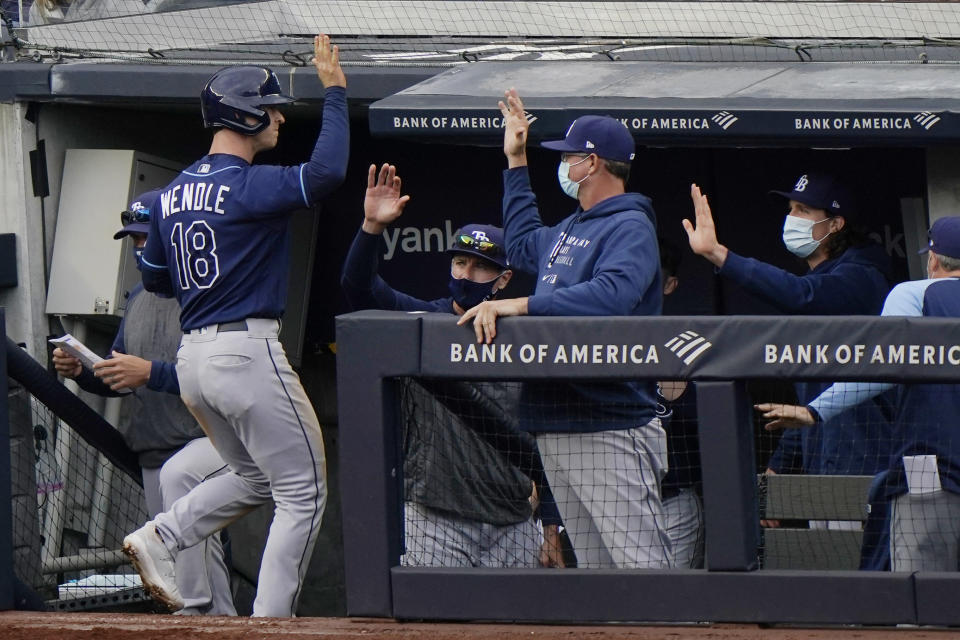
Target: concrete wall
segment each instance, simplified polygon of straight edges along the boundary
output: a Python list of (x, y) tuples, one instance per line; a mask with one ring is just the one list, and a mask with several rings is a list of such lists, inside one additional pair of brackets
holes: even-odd
[(930, 223), (941, 217), (960, 215), (960, 147), (937, 147), (926, 150), (927, 182), (927, 192), (929, 219)]
[(0, 306), (5, 307), (7, 334), (16, 341), (26, 343), (28, 351), (35, 357), (45, 359), (45, 338), (48, 332), (44, 311), (46, 299), (43, 229), (40, 198), (33, 197), (28, 153), (35, 148), (35, 126), (25, 119), (26, 104), (0, 104), (0, 232), (16, 234), (18, 286), (10, 289), (0, 289)]

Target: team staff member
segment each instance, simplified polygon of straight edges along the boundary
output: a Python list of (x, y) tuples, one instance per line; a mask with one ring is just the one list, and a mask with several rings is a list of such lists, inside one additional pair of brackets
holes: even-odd
[[(149, 516), (154, 517), (202, 481), (226, 470), (226, 465), (179, 398), (179, 385), (173, 364), (182, 334), (179, 325), (179, 306), (175, 300), (145, 292), (140, 284), (130, 292), (125, 313), (111, 349), (112, 355), (89, 370), (83, 367), (80, 361), (58, 348), (53, 350), (53, 362), (58, 373), (77, 382), (83, 390), (103, 396), (119, 396), (119, 390), (138, 390), (124, 397), (118, 427), (130, 448), (137, 452), (141, 467), (145, 500)], [(183, 615), (236, 615), (230, 584), (229, 572), (224, 561), (220, 536), (213, 536), (177, 556), (177, 584), (184, 600)], [(142, 203), (152, 202), (158, 191), (152, 191), (139, 196), (121, 216), (124, 226), (114, 236), (114, 240), (130, 236), (137, 266), (149, 231), (150, 208)]]
[[(529, 127), (518, 92), (510, 88), (499, 105), (505, 121), (504, 150), (509, 167), (504, 173), (504, 222), (508, 257), (513, 267), (537, 274), (537, 286), (532, 297), (487, 301), (467, 311), (458, 324), (473, 323), (478, 343), (495, 339), (497, 317), (521, 315), (580, 316), (661, 314), (662, 290), (654, 215), (650, 199), (641, 194), (624, 192), (634, 151), (634, 139), (620, 122), (610, 117), (584, 116), (571, 123), (564, 140), (543, 143), (544, 147), (562, 152), (558, 173), (561, 188), (581, 206), (556, 227), (543, 226), (527, 172), (526, 141)], [(665, 528), (659, 485), (667, 467), (665, 434), (657, 417), (656, 385), (652, 382), (615, 382), (607, 383), (536, 383), (523, 385), (520, 427), (535, 434), (551, 489), (577, 557), (578, 567), (663, 568), (673, 565), (671, 543)]]
[[(501, 446), (495, 449), (488, 442), (493, 420), (480, 420), (481, 434), (463, 425), (455, 415), (442, 425), (432, 414), (407, 429), (404, 464), (405, 566), (537, 566), (564, 566), (558, 534), (559, 518), (543, 476), (542, 463), (528, 434), (506, 430), (496, 434)], [(374, 165), (369, 166), (363, 223), (348, 253), (341, 282), (351, 307), (461, 314), (484, 300), (495, 299), (512, 278), (504, 248), (502, 229), (488, 225), (467, 225), (458, 230), (451, 248), (450, 295), (436, 300), (421, 300), (393, 289), (377, 273), (380, 238), (385, 228), (400, 217), (410, 196), (401, 196), (401, 181), (392, 165), (384, 164), (378, 174)], [(504, 385), (476, 383), (470, 391), (489, 400), (483, 406), (508, 409)], [(543, 546), (537, 543), (539, 535), (530, 515), (531, 479), (538, 482), (537, 498), (542, 502)], [(505, 456), (512, 453), (518, 459), (514, 462)]]
[(337, 47), (331, 48), (328, 36), (316, 36), (314, 63), (320, 80), (326, 88), (322, 128), (310, 161), (298, 166), (250, 166), (256, 153), (276, 147), (283, 116), (277, 107), (294, 99), (282, 94), (276, 74), (262, 67), (230, 67), (215, 73), (201, 94), (205, 125), (216, 128), (209, 154), (186, 169), (159, 195), (144, 256), (144, 284), (148, 289), (173, 291), (180, 302), (183, 338), (176, 365), (183, 399), (232, 471), (202, 484), (126, 539), (124, 547), (152, 596), (174, 608), (181, 603), (172, 579), (172, 555), (192, 546), (272, 497), (276, 506), (261, 563), (253, 616), (293, 616), (318, 532), (327, 496), (324, 446), (318, 420), (299, 379), (287, 361), (277, 335), (284, 308), (290, 247), (288, 224), (292, 211), (312, 206), (343, 181), (349, 148), (345, 84)]
[[(791, 191), (772, 192), (789, 200), (789, 210), (784, 220), (782, 240), (789, 252), (806, 261), (809, 271), (799, 276), (761, 261), (740, 256), (718, 241), (709, 202), (696, 184), (690, 187), (695, 209), (695, 225), (688, 220), (682, 221), (693, 251), (709, 260), (721, 275), (786, 314), (829, 315), (877, 315), (890, 288), (890, 264), (881, 246), (867, 240), (850, 225), (855, 213), (851, 194), (831, 176), (811, 173), (801, 176)], [(799, 470), (811, 474), (840, 475), (873, 475), (887, 466), (890, 437), (889, 422), (878, 404), (869, 404), (838, 416), (821, 428), (786, 434), (768, 463), (768, 474)], [(830, 383), (809, 382), (796, 385), (800, 403), (807, 403)]]
[[(896, 423), (899, 439), (891, 456), (885, 494), (892, 500), (890, 530), (890, 550), (892, 571), (960, 571), (960, 385), (956, 384), (899, 384)], [(881, 316), (919, 316), (960, 318), (960, 216), (937, 219), (930, 229), (927, 251), (927, 279), (902, 283), (893, 288), (885, 302)], [(891, 383), (839, 383), (833, 385), (804, 407), (769, 403), (757, 404), (756, 408), (769, 420), (768, 429), (814, 425), (896, 386)]]

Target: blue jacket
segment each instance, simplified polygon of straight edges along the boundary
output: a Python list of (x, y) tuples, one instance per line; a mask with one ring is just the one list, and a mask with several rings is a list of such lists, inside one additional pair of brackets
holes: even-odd
[[(662, 289), (654, 213), (649, 197), (635, 193), (625, 193), (602, 201), (586, 212), (579, 208), (557, 226), (547, 227), (542, 223), (526, 167), (505, 170), (503, 209), (508, 259), (515, 268), (537, 274), (537, 287), (527, 303), (529, 315), (578, 316), (618, 315), (623, 316), (661, 315)], [(643, 381), (616, 383), (562, 383), (539, 382), (525, 384), (521, 416), (522, 428), (535, 432), (588, 432), (631, 428), (650, 422), (656, 415), (656, 383)]]
[[(541, 503), (539, 515), (544, 525), (558, 525), (562, 523), (545, 475), (536, 444), (528, 434), (517, 431), (513, 421), (498, 434), (491, 434), (492, 424), (499, 421), (492, 418), (488, 420), (478, 411), (473, 417), (479, 426), (468, 431), (459, 425), (470, 420), (457, 419), (443, 425), (431, 424), (416, 425), (416, 435), (408, 435), (408, 445), (404, 461), (405, 498), (433, 508), (484, 522), (492, 522), (503, 514), (503, 504), (510, 491), (510, 479), (521, 472), (537, 483)], [(346, 257), (340, 281), (351, 308), (454, 313), (452, 297), (423, 300), (393, 289), (378, 274), (381, 235), (368, 234), (361, 229), (357, 233)], [(471, 386), (475, 397), (487, 400), (484, 405), (498, 407), (490, 398), (505, 395), (494, 385), (476, 383)], [(456, 454), (448, 454), (445, 445), (455, 448)], [(440, 412), (434, 410), (431, 414), (433, 423)], [(496, 416), (508, 415), (510, 411), (501, 411)], [(497, 440), (497, 447), (491, 446), (490, 439)], [(504, 407), (512, 404), (503, 400)], [(461, 383), (449, 382), (453, 387)]]
[[(879, 245), (871, 244), (848, 249), (838, 257), (823, 262), (806, 274), (798, 276), (763, 262), (730, 253), (719, 273), (755, 295), (774, 305), (784, 314), (831, 315), (878, 315), (890, 287), (890, 261)], [(887, 395), (851, 409), (816, 428), (787, 431), (767, 465), (775, 472), (797, 472), (836, 475), (872, 475), (888, 467), (892, 412)], [(831, 383), (808, 382), (796, 384), (799, 404), (807, 404)]]

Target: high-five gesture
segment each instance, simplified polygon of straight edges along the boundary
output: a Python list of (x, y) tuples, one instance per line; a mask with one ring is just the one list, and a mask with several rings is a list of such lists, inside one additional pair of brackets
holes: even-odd
[(401, 178), (396, 175), (396, 166), (384, 163), (377, 175), (376, 165), (371, 164), (368, 170), (367, 186), (364, 203), (364, 222), (362, 227), (365, 232), (373, 234), (378, 234), (401, 215), (405, 206), (410, 199), (409, 195), (401, 195)]
[(700, 188), (695, 184), (691, 184), (691, 196), (695, 209), (695, 222), (696, 226), (687, 219), (682, 220), (682, 224), (688, 236), (689, 243), (693, 252), (706, 258), (716, 266), (721, 267), (726, 260), (728, 249), (718, 242), (712, 213), (706, 196), (701, 193)]
[(515, 88), (510, 88), (504, 93), (506, 102), (500, 100), (498, 104), (504, 120), (504, 140), (503, 149), (508, 161), (508, 167), (513, 168), (527, 165), (526, 154), (526, 145), (529, 127), (529, 123), (526, 118), (523, 104)]
[(316, 68), (319, 79), (325, 88), (333, 86), (346, 87), (346, 81), (344, 73), (340, 65), (339, 52), (339, 47), (335, 45), (331, 47), (329, 35), (321, 34), (314, 37), (314, 55), (312, 62)]

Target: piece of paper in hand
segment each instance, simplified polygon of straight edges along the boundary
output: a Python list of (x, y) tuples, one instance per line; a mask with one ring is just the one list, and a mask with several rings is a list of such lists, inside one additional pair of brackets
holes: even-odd
[(81, 342), (68, 333), (61, 337), (49, 340), (49, 342), (60, 348), (72, 356), (80, 360), (84, 367), (92, 370), (93, 365), (104, 359), (92, 351)]

